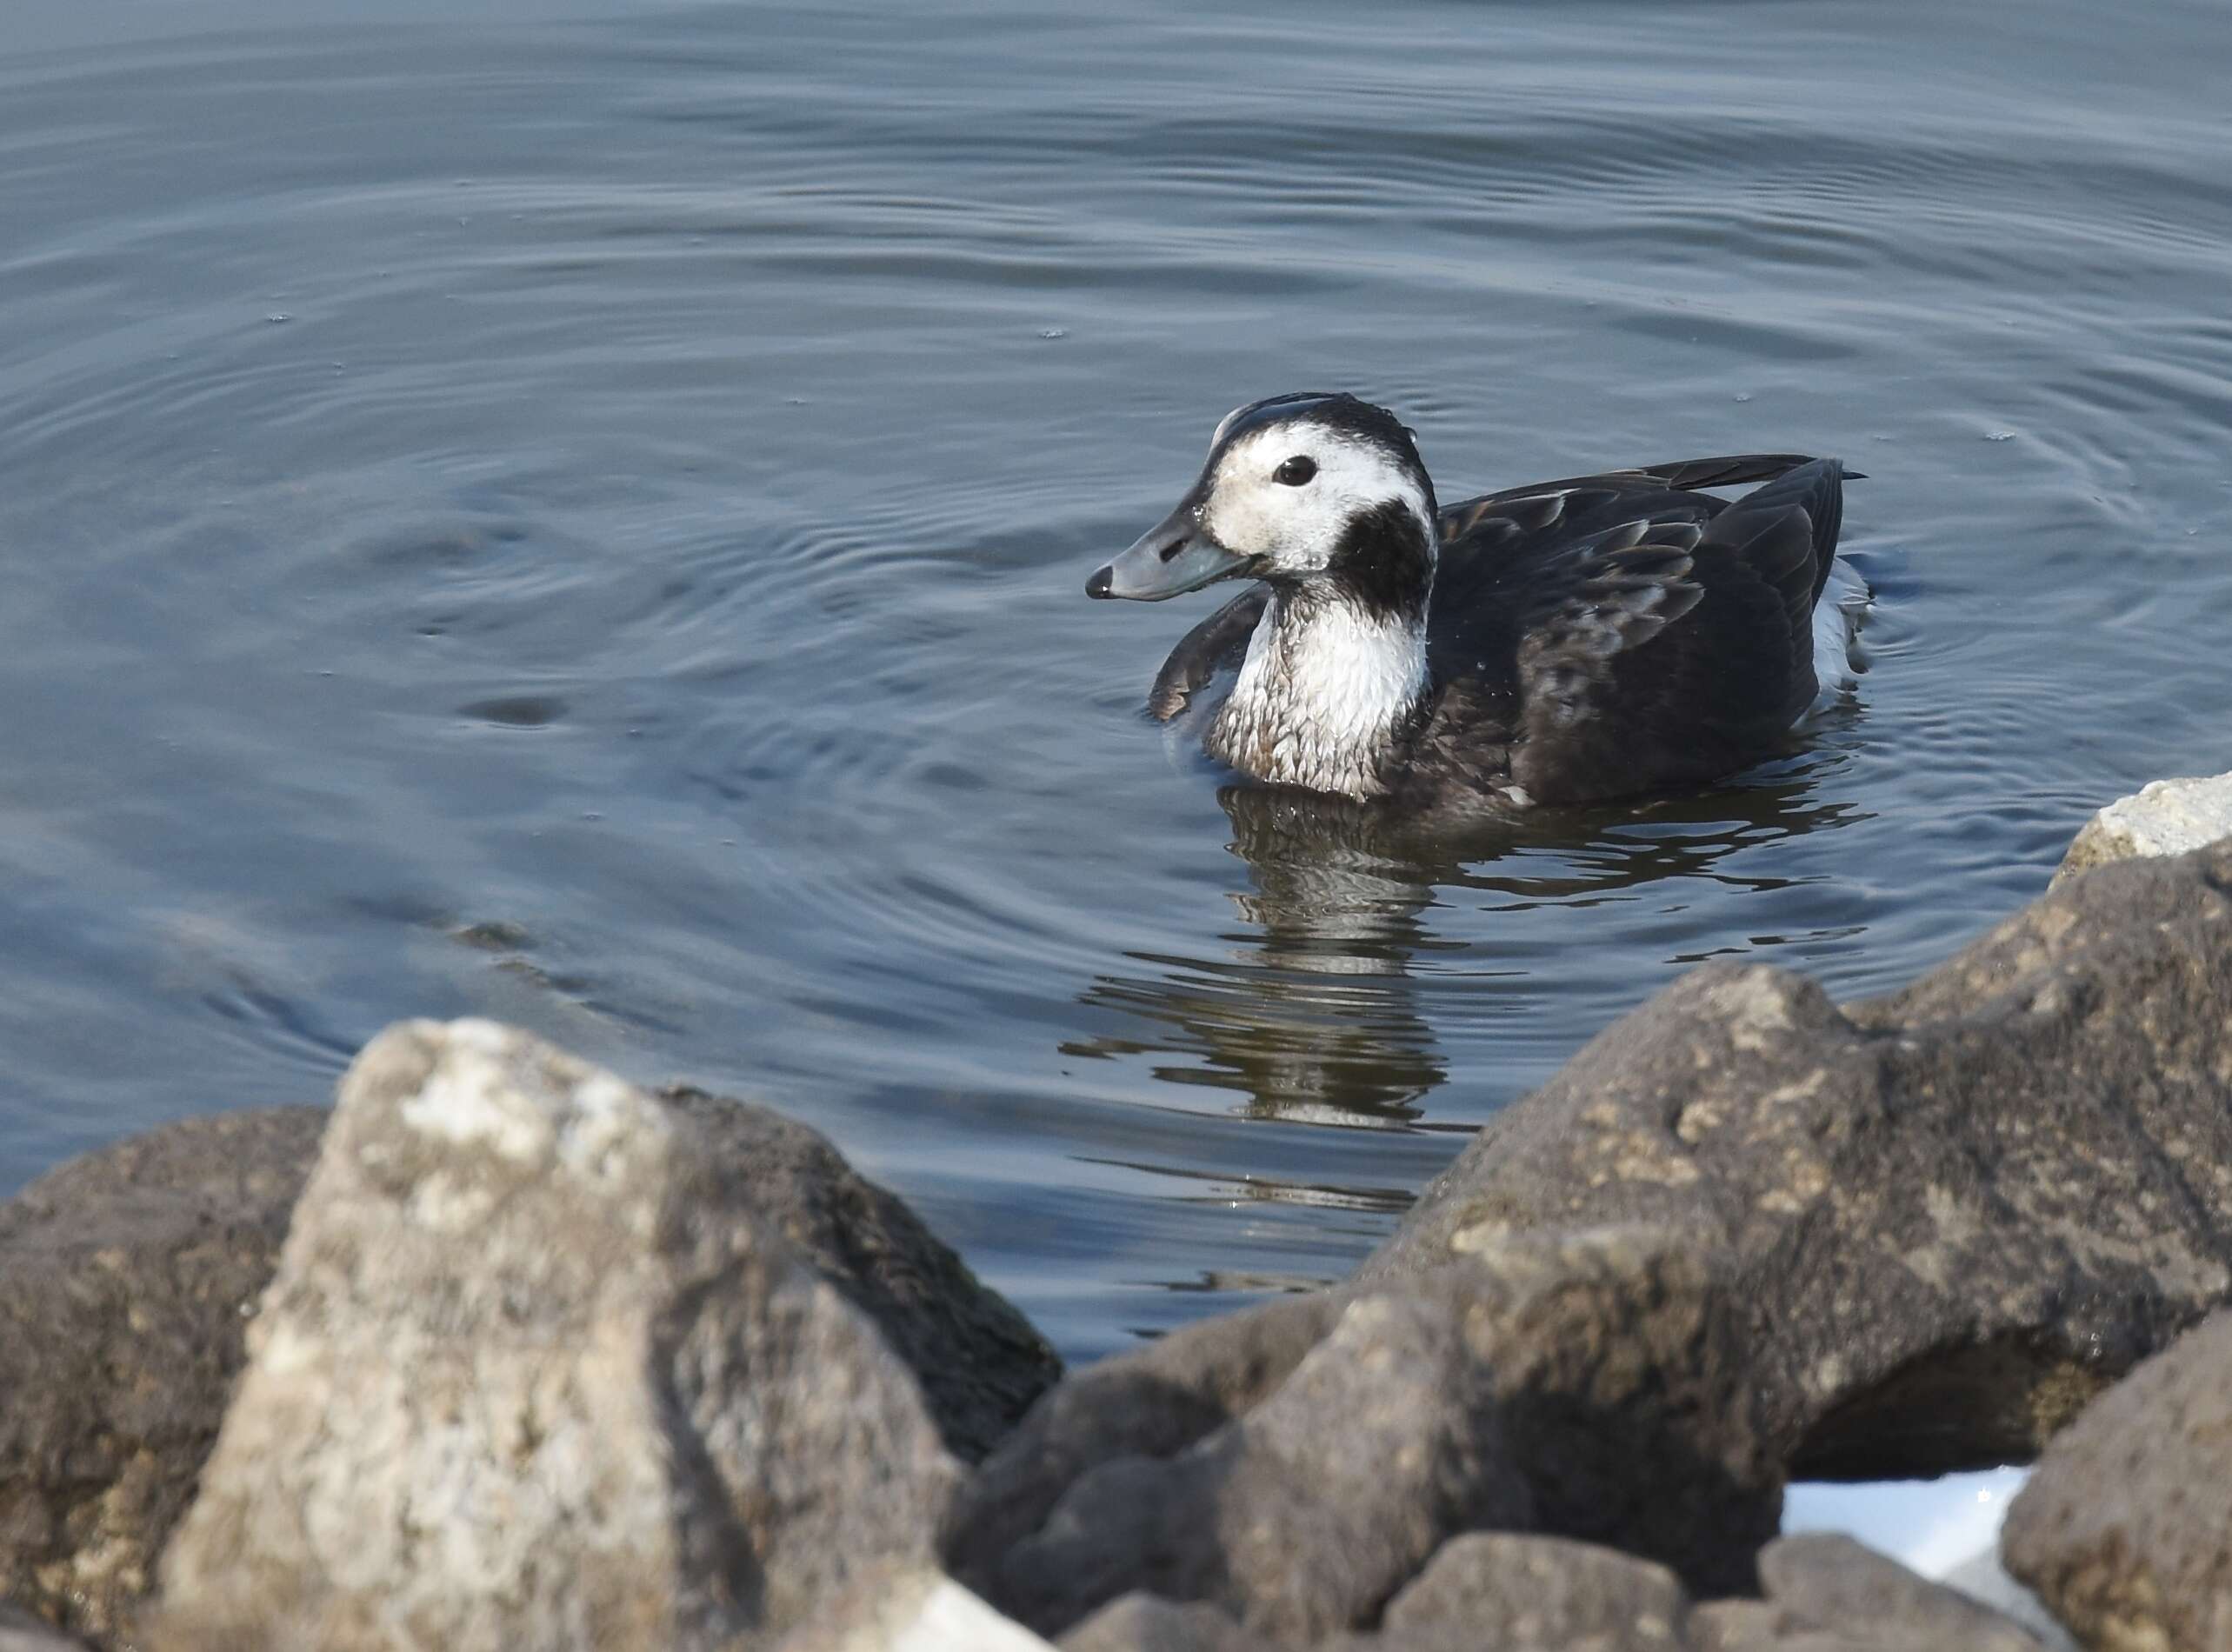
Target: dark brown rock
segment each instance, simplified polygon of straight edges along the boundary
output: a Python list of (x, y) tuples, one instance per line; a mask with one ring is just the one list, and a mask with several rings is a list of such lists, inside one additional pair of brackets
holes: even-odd
[(2091, 1647), (2209, 1652), (2232, 1647), (2232, 1314), (2219, 1313), (2113, 1388), (2052, 1443), (2010, 1509), (2002, 1545), (2007, 1565)]
[(1656, 1233), (1624, 1230), (1503, 1240), (1424, 1278), (1288, 1301), (1181, 1331), (1153, 1347), (1094, 1367), (1056, 1389), (979, 1472), (957, 1503), (945, 1551), (955, 1575), (1021, 1622), (1053, 1634), (1129, 1591), (1213, 1603), (1259, 1635), (1300, 1641), (1369, 1623), (1446, 1536), (1461, 1530), (1536, 1528), (1618, 1542), (1726, 1588), (1749, 1581), (1751, 1553), (1775, 1527), (1780, 1485), (1753, 1421), (1735, 1317), (1709, 1286), (1709, 1263)]
[(2029, 1455), (2102, 1387), (2232, 1292), (2232, 843), (2182, 857), (2115, 864), (2070, 881), (1901, 993), (1840, 1009), (1811, 982), (1774, 968), (1714, 966), (1687, 976), (1592, 1042), (1547, 1085), (1503, 1112), (1435, 1184), (1360, 1278), (1389, 1282), (1436, 1268), (1513, 1232), (1616, 1221), (1660, 1223), (1731, 1258), (1723, 1285), (1749, 1309), (1757, 1379), (1774, 1447), (1797, 1475), (1895, 1477), (1989, 1465)]
[(44, 1176), (0, 1208), (0, 1593), (68, 1629), (103, 1639), (122, 1633), (150, 1584), (161, 1547), (190, 1499), (241, 1362), (243, 1326), (270, 1276), (327, 1114), (308, 1108), (189, 1119), (83, 1157)]

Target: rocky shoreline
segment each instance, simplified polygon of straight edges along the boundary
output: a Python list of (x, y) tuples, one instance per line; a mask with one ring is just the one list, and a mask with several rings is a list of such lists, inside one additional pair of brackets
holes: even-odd
[(2232, 782), (2177, 783), (2103, 811), (2049, 894), (1895, 995), (1839, 1006), (1807, 978), (1764, 965), (1703, 967), (1620, 1020), (1482, 1132), (1349, 1282), (1202, 1323), (1069, 1376), (1025, 1319), (815, 1132), (748, 1102), (635, 1089), (520, 1032), (476, 1021), (390, 1028), (350, 1068), (336, 1106), (190, 1120), (63, 1165), (0, 1210), (0, 1648), (879, 1649), (1513, 1649), (1519, 1652), (2014, 1652), (2046, 1644), (2022, 1625), (1841, 1537), (1775, 1535), (1789, 1479), (1902, 1477), (2037, 1458), (2008, 1522), (2004, 1562), (2084, 1647), (2189, 1652), (2232, 1641)]

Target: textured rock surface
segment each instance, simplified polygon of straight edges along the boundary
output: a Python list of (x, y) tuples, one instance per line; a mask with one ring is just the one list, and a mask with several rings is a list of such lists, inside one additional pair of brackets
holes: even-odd
[(1696, 1652), (2042, 1652), (2041, 1644), (2016, 1623), (1965, 1595), (1922, 1578), (1896, 1562), (1841, 1535), (1811, 1534), (1776, 1540), (1760, 1556), (1762, 1602), (1709, 1603), (1691, 1614), (1689, 1640)]
[(1458, 1536), (1443, 1546), (1423, 1572), (1389, 1603), (1383, 1626), (1391, 1637), (1442, 1629), (1460, 1632), (1477, 1645), (1560, 1648), (1596, 1640), (1614, 1644), (1674, 1648), (1682, 1629), (1689, 1602), (1678, 1579), (1664, 1568), (1604, 1548), (1563, 1539), (1502, 1533), (1477, 1533)]
[[(121, 1633), (151, 1583), (160, 1548), (187, 1505), (239, 1369), (246, 1317), (272, 1276), (294, 1202), (316, 1159), (329, 1110), (309, 1107), (190, 1119), (114, 1145), (57, 1169), (0, 1206), (0, 1593), (71, 1629), (103, 1639)], [(983, 1287), (895, 1196), (857, 1176), (819, 1133), (755, 1104), (676, 1089), (665, 1096), (699, 1128), (737, 1197), (769, 1219), (877, 1326), (922, 1378), (948, 1446), (969, 1461), (983, 1454), (1059, 1372), (1053, 1353), (1012, 1306)]]
[(1180, 1331), (1151, 1348), (1096, 1366), (1058, 1387), (980, 1471), (956, 1506), (946, 1551), (956, 1575), (1021, 1621), (1055, 1634), (1128, 1591), (1212, 1603), (1267, 1638), (1302, 1640), (1367, 1623), (1451, 1532), (1536, 1527), (1623, 1543), (1724, 1587), (1749, 1580), (1752, 1549), (1774, 1529), (1781, 1486), (1755, 1427), (1735, 1316), (1709, 1288), (1707, 1262), (1655, 1232), (1624, 1230), (1505, 1240), (1430, 1276), (1385, 1287), (1293, 1299)]
[(250, 1360), (193, 1506), (164, 1556), (157, 1646), (229, 1649), (365, 1647), (683, 1649), (761, 1642), (803, 1619), (858, 1572), (922, 1555), (958, 1475), (913, 1378), (872, 1326), (767, 1225), (689, 1117), (524, 1035), (472, 1022), (391, 1028), (353, 1066), (248, 1345)]
[(2107, 1393), (2051, 1445), (2010, 1509), (2002, 1544), (2008, 1564), (2088, 1645), (2120, 1651), (2214, 1652), (2232, 1647), (2232, 1314), (2218, 1314)]
[(1061, 1376), (1061, 1366), (1049, 1344), (1011, 1304), (983, 1285), (899, 1198), (857, 1174), (825, 1136), (767, 1108), (683, 1087), (660, 1092), (704, 1132), (734, 1197), (765, 1216), (856, 1306), (869, 1315), (922, 1382), (948, 1447), (966, 1461), (976, 1462), (1014, 1427), (1040, 1393)]
[(2178, 778), (2156, 781), (2098, 811), (2076, 835), (2055, 876), (2056, 883), (2110, 861), (2183, 854), (2232, 836), (2232, 773), (2207, 778)]
[(1898, 995), (1838, 1009), (1813, 982), (1769, 967), (1709, 967), (1684, 977), (1596, 1039), (1547, 1085), (1502, 1113), (1429, 1190), (1360, 1278), (1396, 1281), (1500, 1242), (1506, 1233), (1595, 1222), (1656, 1222), (1733, 1258), (1724, 1282), (1750, 1309), (1754, 1365), (1775, 1447), (1796, 1474), (1889, 1477), (1989, 1465), (2032, 1454), (2096, 1391), (2232, 1292), (2232, 843), (2175, 859), (2129, 862), (2069, 882)]
[(104, 1637), (122, 1631), (151, 1582), (163, 1542), (189, 1502), (238, 1369), (245, 1317), (270, 1275), (326, 1116), (309, 1109), (190, 1119), (62, 1166), (0, 1206), (0, 1595), (76, 1631)]

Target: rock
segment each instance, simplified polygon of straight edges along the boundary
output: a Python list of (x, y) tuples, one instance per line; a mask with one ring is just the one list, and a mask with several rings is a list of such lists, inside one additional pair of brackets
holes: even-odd
[(2095, 866), (2131, 857), (2177, 856), (2232, 836), (2232, 773), (2212, 777), (2159, 780), (2098, 811), (2076, 835), (2054, 876), (2055, 884)]
[(115, 1145), (51, 1171), (0, 1207), (0, 1595), (66, 1628), (104, 1640), (124, 1634), (215, 1436), (240, 1358), (245, 1318), (269, 1278), (328, 1114), (308, 1108), (191, 1119)]
[(1492, 1120), (1358, 1276), (1363, 1284), (1396, 1283), (1524, 1231), (1610, 1222), (1652, 1222), (1728, 1261), (1719, 1284), (1748, 1309), (1752, 1366), (1772, 1451), (1795, 1476), (1898, 1479), (2028, 1458), (2098, 1389), (2232, 1294), (2232, 843), (2175, 859), (2127, 862), (2069, 882), (1897, 995), (1838, 1009), (1813, 982), (1769, 966), (1711, 966), (1686, 976), (1598, 1036), (1549, 1082)]
[(1686, 1591), (1670, 1570), (1610, 1549), (1564, 1539), (1502, 1533), (1476, 1533), (1456, 1536), (1443, 1545), (1423, 1571), (1389, 1603), (1383, 1624), (1390, 1639), (1445, 1629), (1461, 1633), (1473, 1646), (1561, 1649), (1582, 1643), (1674, 1651), (1678, 1646), (1689, 1605)]
[(873, 1325), (772, 1229), (691, 1117), (526, 1036), (487, 1023), (407, 1023), (380, 1036), (353, 1065), (248, 1344), (249, 1359), (196, 1500), (163, 1560), (163, 1598), (149, 1640), (157, 1649), (389, 1649), (401, 1641), (452, 1649), (707, 1649), (767, 1644), (875, 1567), (922, 1560), (958, 1476), (917, 1384)]
[(1176, 1604), (1142, 1591), (1124, 1595), (1102, 1609), (1061, 1639), (1062, 1652), (1282, 1652), (1280, 1646), (1252, 1634), (1217, 1609), (1203, 1603)]
[(2065, 1628), (2055, 1620), (2035, 1594), (2022, 1585), (2004, 1569), (1998, 1553), (1998, 1534), (1995, 1532), (1991, 1548), (1962, 1561), (1942, 1573), (1939, 1579), (1944, 1585), (1995, 1610), (2026, 1630), (2050, 1652), (2079, 1652), (2078, 1644)]
[(1621, 1542), (1722, 1587), (1749, 1581), (1753, 1549), (1775, 1529), (1781, 1487), (1755, 1423), (1735, 1313), (1708, 1285), (1710, 1263), (1664, 1236), (1629, 1230), (1505, 1239), (1424, 1278), (1277, 1302), (1188, 1329), (1066, 1380), (982, 1468), (955, 1508), (944, 1550), (956, 1576), (1042, 1634), (1061, 1634), (1096, 1608), (1132, 1591), (1216, 1606), (1257, 1635), (1298, 1642), (1367, 1624), (1448, 1535), (1462, 1530), (1536, 1528)]
[(1821, 1533), (1784, 1537), (1767, 1546), (1759, 1561), (1764, 1609), (1703, 1607), (1695, 1615), (1693, 1640), (1701, 1652), (1792, 1652), (1819, 1645), (1822, 1650), (1849, 1646), (1856, 1652), (2039, 1652), (2041, 1645), (2020, 1626), (1967, 1596), (1922, 1577), (1842, 1535)]
[(85, 1652), (84, 1643), (61, 1634), (44, 1621), (0, 1602), (0, 1652)]
[(2202, 1652), (2232, 1647), (2232, 1314), (2220, 1312), (2109, 1391), (2051, 1444), (2010, 1509), (2002, 1542), (2006, 1562), (2089, 1647)]
[[(0, 1209), (0, 1592), (72, 1629), (103, 1640), (123, 1634), (213, 1442), (240, 1363), (245, 1320), (271, 1276), (296, 1198), (316, 1158), (329, 1110), (307, 1107), (190, 1119), (108, 1147), (49, 1173)], [(760, 1106), (678, 1089), (665, 1096), (702, 1130), (736, 1189), (876, 1324), (923, 1379), (947, 1445), (967, 1461), (980, 1457), (1060, 1372), (1052, 1351), (1010, 1304), (982, 1286), (893, 1195), (858, 1176), (820, 1134)]]
[(980, 1282), (898, 1197), (860, 1176), (822, 1134), (764, 1107), (676, 1086), (659, 1093), (703, 1131), (736, 1198), (769, 1219), (843, 1296), (872, 1319), (922, 1383), (947, 1446), (965, 1462), (977, 1462), (1007, 1435), (1063, 1369), (1053, 1349), (1017, 1309)]

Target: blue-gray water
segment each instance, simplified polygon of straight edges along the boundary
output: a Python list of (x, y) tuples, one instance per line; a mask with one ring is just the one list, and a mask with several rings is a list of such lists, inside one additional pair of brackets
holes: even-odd
[[(1076, 1358), (1353, 1265), (1469, 1132), (1614, 1016), (1699, 958), (1752, 956), (1816, 972), (1843, 996), (1895, 985), (2034, 893), (2089, 809), (2152, 776), (2232, 768), (2232, 17), (2219, 4), (1966, 3), (1243, 3), (764, 5), (402, 0), (9, 0), (0, 78), (0, 1193), (82, 1149), (194, 1111), (322, 1098), (358, 1042), (396, 1016), (487, 1014), (524, 1023), (630, 1073), (767, 1095), (902, 1192)], [(1235, 804), (1136, 715), (1161, 653), (1209, 599), (1153, 609), (1085, 603), (1082, 576), (1176, 498), (1218, 415), (1243, 399), (1329, 384), (1392, 403), (1416, 425), (1444, 496), (1596, 466), (1763, 447), (1841, 453), (1858, 469), (1847, 540), (1882, 595), (1862, 691), (1804, 754), (1733, 788), (1509, 841), (1389, 852)]]

